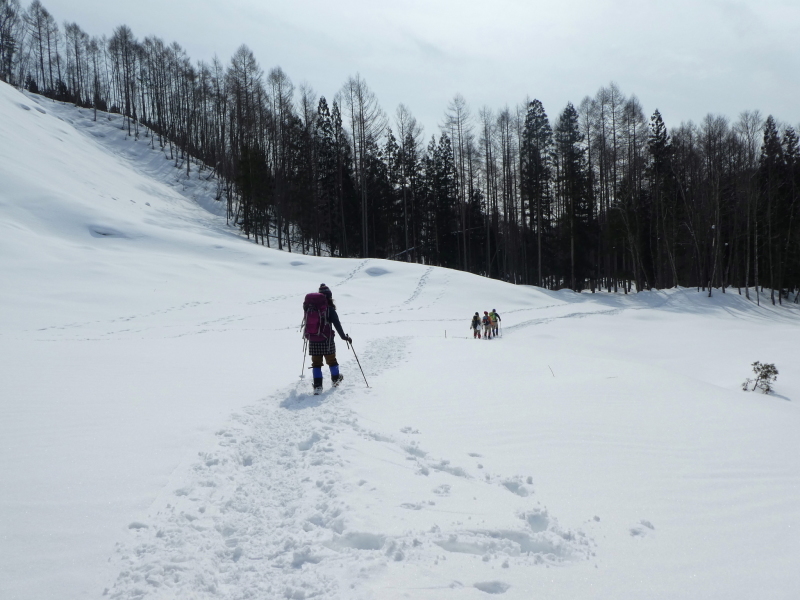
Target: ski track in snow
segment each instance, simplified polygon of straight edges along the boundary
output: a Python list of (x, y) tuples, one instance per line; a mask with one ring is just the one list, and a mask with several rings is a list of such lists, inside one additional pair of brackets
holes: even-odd
[[(431, 499), (410, 498), (398, 506), (411, 511), (432, 510), (438, 498), (450, 496), (458, 479), (501, 488), (523, 498), (533, 493), (530, 478), (483, 474), (479, 478), (447, 460), (431, 456), (406, 436), (419, 433), (411, 427), (401, 429), (402, 437), (379, 433), (362, 426), (348, 405), (359, 394), (370, 394), (373, 401), (381, 400), (374, 391), (360, 388), (359, 372), (354, 364), (348, 364), (349, 384), (318, 396), (307, 393), (307, 382), (295, 384), (234, 416), (229, 424), (216, 432), (217, 445), (202, 452), (194, 463), (177, 471), (146, 519), (128, 524), (128, 540), (118, 543), (112, 562), (119, 575), (103, 595), (116, 600), (137, 600), (145, 598), (376, 598), (365, 585), (373, 575), (403, 561), (435, 568), (440, 554), (479, 555), (486, 561), (498, 559), (521, 566), (552, 565), (591, 557), (595, 544), (583, 531), (562, 530), (546, 509), (535, 508), (518, 514), (520, 526), (516, 529), (434, 527), (391, 535), (385, 532), (352, 530), (348, 525), (351, 508), (346, 498), (361, 486), (368, 495), (369, 482), (348, 479), (346, 466), (374, 452), (377, 443), (397, 456), (386, 468), (413, 469), (418, 477), (427, 477), (433, 470), (448, 475), (453, 481), (433, 488)], [(404, 359), (408, 338), (390, 338), (371, 343), (361, 357), (371, 379)], [(474, 586), (489, 593), (501, 593), (509, 586), (502, 582), (478, 582)]]
[(610, 309), (594, 311), (576, 312), (558, 316), (532, 319), (504, 327), (504, 331), (510, 333), (516, 330), (535, 325), (539, 325), (549, 323), (561, 319), (575, 319), (588, 317), (592, 316), (603, 315), (611, 316), (623, 312), (626, 308), (617, 308), (615, 309)]

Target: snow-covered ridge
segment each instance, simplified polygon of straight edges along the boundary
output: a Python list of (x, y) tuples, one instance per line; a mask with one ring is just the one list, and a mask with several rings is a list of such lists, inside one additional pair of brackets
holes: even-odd
[[(317, 258), (269, 250), (245, 241), (213, 211), (214, 184), (191, 166), (190, 179), (145, 138), (129, 139), (115, 120), (92, 122), (92, 112), (32, 97), (0, 85), (0, 446), (0, 598), (145, 598), (480, 598), (493, 593), (508, 598), (795, 597), (800, 591), (795, 533), (800, 526), (800, 443), (797, 438), (800, 381), (794, 359), (800, 322), (796, 306), (757, 306), (732, 291), (709, 298), (690, 289), (626, 295), (555, 292), (513, 286), (446, 269), (375, 260)], [(351, 334), (371, 388), (367, 389), (351, 352), (339, 345), (345, 385), (318, 397), (310, 396), (298, 330), (301, 298), (324, 281), (333, 289), (345, 330)], [(775, 396), (745, 393), (739, 387), (754, 360), (776, 363), (780, 371)], [(472, 340), (469, 316), (494, 307), (502, 315), (503, 339)]]
[[(34, 110), (44, 115), (50, 114), (84, 134), (97, 143), (107, 155), (121, 159), (125, 167), (176, 190), (182, 197), (190, 199), (206, 210), (218, 216), (225, 214), (225, 203), (217, 199), (217, 181), (211, 170), (191, 159), (187, 169), (185, 158), (179, 149), (141, 124), (132, 128), (128, 128), (128, 120), (119, 114), (81, 108), (73, 105), (48, 99), (43, 96), (22, 91), (25, 98), (16, 102), (22, 110)], [(164, 195), (157, 187), (144, 190), (156, 196)]]

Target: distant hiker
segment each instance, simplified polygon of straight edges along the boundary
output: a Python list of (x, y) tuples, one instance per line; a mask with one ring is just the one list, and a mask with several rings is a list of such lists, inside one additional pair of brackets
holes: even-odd
[(303, 304), (304, 316), (304, 337), (308, 340), (309, 354), (312, 359), (313, 389), (315, 394), (321, 393), (323, 384), (322, 372), (323, 358), (329, 367), (333, 387), (338, 386), (344, 378), (339, 371), (339, 366), (336, 358), (335, 335), (333, 328), (339, 333), (340, 337), (349, 343), (353, 342), (350, 336), (344, 333), (332, 297), (332, 291), (324, 283), (319, 286), (319, 292), (307, 294)]
[(481, 339), (481, 332), (480, 330), (481, 326), (481, 322), (478, 311), (477, 313), (476, 311), (472, 319), (470, 327), (473, 331), (473, 338)]
[(494, 308), (489, 314), (492, 326), (492, 332), (495, 337), (499, 336), (498, 335), (499, 323), (501, 319), (499, 315)]
[(488, 311), (484, 311), (484, 315), (482, 321), (484, 332), (484, 339), (491, 339), (492, 335), (492, 327), (491, 320), (489, 316)]

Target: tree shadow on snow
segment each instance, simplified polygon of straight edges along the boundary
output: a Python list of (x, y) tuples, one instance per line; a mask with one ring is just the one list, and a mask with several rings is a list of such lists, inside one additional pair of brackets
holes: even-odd
[(568, 290), (557, 291), (536, 289), (547, 297), (575, 304), (591, 302), (616, 309), (654, 309), (684, 314), (707, 315), (726, 313), (732, 317), (750, 320), (778, 320), (797, 325), (800, 315), (800, 306), (791, 301), (784, 299), (783, 305), (772, 306), (767, 293), (761, 293), (761, 306), (756, 304), (754, 288), (750, 290), (751, 300), (747, 299), (744, 294), (739, 295), (737, 288), (727, 288), (725, 293), (715, 288), (710, 299), (706, 290), (698, 292), (693, 288), (678, 287), (665, 290), (644, 290), (638, 293), (634, 291), (626, 295), (622, 292), (610, 293), (603, 291), (593, 294), (586, 291), (579, 293)]

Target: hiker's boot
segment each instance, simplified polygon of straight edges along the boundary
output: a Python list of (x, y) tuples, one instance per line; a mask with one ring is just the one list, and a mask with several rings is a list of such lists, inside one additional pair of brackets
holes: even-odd
[(313, 391), (314, 395), (318, 395), (322, 393), (323, 389), (323, 381), (322, 377), (318, 378), (315, 377), (313, 380)]
[(338, 387), (339, 385), (343, 380), (343, 375), (339, 374), (335, 375), (331, 375), (332, 386), (334, 387)]

